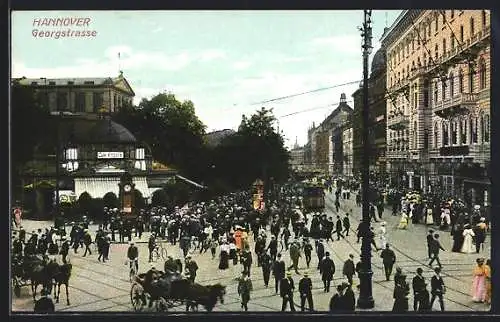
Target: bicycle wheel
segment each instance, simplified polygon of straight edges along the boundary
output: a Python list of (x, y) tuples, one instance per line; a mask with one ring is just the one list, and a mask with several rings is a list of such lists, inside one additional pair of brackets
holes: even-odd
[(167, 250), (164, 248), (162, 248), (161, 251), (161, 256), (163, 260), (166, 260), (167, 258)]
[(135, 280), (135, 278), (137, 274), (137, 270), (135, 265), (133, 265), (130, 269), (130, 275), (129, 273), (130, 282), (134, 282)]

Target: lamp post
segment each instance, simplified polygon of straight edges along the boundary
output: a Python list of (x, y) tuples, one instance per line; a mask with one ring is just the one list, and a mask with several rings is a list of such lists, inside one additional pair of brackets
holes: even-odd
[(60, 126), (61, 120), (63, 116), (63, 112), (58, 110), (57, 114), (56, 137), (56, 176), (55, 192), (56, 194), (55, 217), (58, 218), (60, 214), (60, 196), (59, 189), (60, 171), (61, 161), (60, 163), (61, 158), (60, 154), (61, 150), (60, 143)]
[(360, 283), (360, 292), (357, 304), (359, 308), (368, 309), (374, 307), (374, 300), (372, 294), (372, 277), (373, 273), (371, 269), (371, 242), (369, 234), (370, 219), (369, 208), (369, 167), (370, 163), (369, 156), (370, 151), (369, 138), (369, 127), (368, 82), (368, 59), (372, 50), (371, 41), (372, 36), (371, 19), (371, 10), (364, 10), (364, 20), (363, 27), (361, 28), (363, 40), (363, 103), (362, 118), (363, 122), (362, 133), (363, 144), (362, 167), (362, 217), (365, 230), (362, 240), (361, 253), (361, 261), (362, 265), (359, 273)]

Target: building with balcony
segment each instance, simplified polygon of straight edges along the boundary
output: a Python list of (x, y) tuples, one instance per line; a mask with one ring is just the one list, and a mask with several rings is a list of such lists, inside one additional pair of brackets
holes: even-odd
[(490, 138), (490, 12), (486, 10), (404, 10), (381, 40), (387, 52), (387, 85), (388, 89), (387, 112), (387, 147), (388, 169), (399, 178), (406, 187), (427, 191), (438, 190), (450, 195), (463, 197), (469, 203), (486, 203), (489, 188)]

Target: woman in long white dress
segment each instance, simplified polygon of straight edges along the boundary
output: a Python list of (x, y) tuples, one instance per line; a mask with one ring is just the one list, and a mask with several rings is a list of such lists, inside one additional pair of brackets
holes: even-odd
[(475, 246), (473, 242), (473, 238), (475, 234), (468, 223), (464, 228), (463, 234), (464, 238), (463, 244), (461, 250), (462, 253), (470, 254), (475, 252)]
[(428, 206), (426, 209), (426, 225), (433, 225), (434, 223), (433, 214), (433, 210), (432, 208)]
[(385, 249), (386, 247), (387, 242), (386, 233), (386, 223), (385, 221), (380, 224), (381, 225), (378, 232), (379, 234), (379, 239), (380, 249)]

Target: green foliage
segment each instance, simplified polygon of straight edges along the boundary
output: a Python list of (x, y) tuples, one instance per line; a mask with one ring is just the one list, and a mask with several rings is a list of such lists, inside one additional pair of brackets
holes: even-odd
[(90, 213), (92, 209), (92, 199), (91, 195), (87, 192), (85, 190), (79, 197), (77, 202), (78, 208), (81, 213)]
[(119, 207), (119, 200), (117, 196), (113, 192), (109, 192), (105, 194), (103, 198), (103, 205), (109, 208), (115, 208)]
[(168, 195), (164, 189), (158, 189), (160, 190), (156, 190), (152, 195), (152, 205), (155, 206), (161, 206), (168, 207), (171, 205), (171, 201)]
[(201, 174), (199, 170), (202, 161), (203, 137), (205, 133), (205, 126), (198, 118), (195, 113), (194, 104), (190, 101), (181, 102), (171, 93), (160, 93), (149, 100), (144, 98), (137, 107), (122, 108), (119, 113), (114, 116), (115, 121), (124, 125), (141, 141), (145, 142), (150, 146), (154, 158), (158, 161), (173, 166), (192, 178), (198, 178)]
[(139, 190), (135, 189), (134, 190), (134, 197), (135, 205), (136, 209), (140, 209), (145, 208), (146, 204), (145, 200), (142, 193)]

